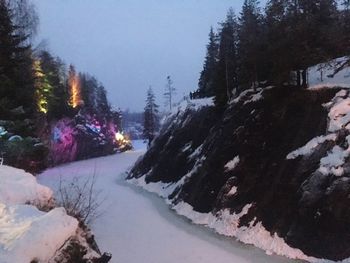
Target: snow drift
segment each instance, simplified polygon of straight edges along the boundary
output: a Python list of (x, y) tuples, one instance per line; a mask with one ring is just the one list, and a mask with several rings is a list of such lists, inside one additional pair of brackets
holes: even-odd
[(44, 206), (49, 203), (53, 196), (53, 193), (51, 189), (45, 186), (38, 184), (34, 176), (20, 169), (14, 168), (9, 166), (1, 165), (0, 168), (0, 202), (10, 205), (31, 203), (37, 205)]
[(48, 212), (39, 211), (35, 206), (42, 207), (51, 206), (53, 193), (48, 187), (38, 184), (34, 176), (21, 170), (7, 166), (0, 166), (0, 263), (27, 262), (37, 261), (40, 262), (48, 262), (70, 237), (74, 236), (78, 227), (78, 221), (74, 218), (68, 216), (63, 208), (56, 208)]
[(75, 235), (78, 225), (78, 221), (72, 217), (68, 216), (63, 208), (56, 208), (47, 213), (40, 211), (33, 206), (27, 205), (19, 205), (7, 206), (0, 203), (0, 262), (4, 263), (23, 262), (31, 262), (35, 260), (39, 262), (47, 262), (53, 257), (56, 252), (71, 236)]

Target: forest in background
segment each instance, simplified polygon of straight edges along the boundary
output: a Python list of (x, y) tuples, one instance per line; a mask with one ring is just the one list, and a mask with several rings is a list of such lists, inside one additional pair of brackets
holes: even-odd
[(120, 112), (112, 109), (107, 99), (106, 91), (102, 84), (90, 74), (78, 72), (73, 65), (67, 66), (60, 58), (53, 55), (45, 48), (33, 47), (32, 41), (37, 31), (39, 20), (34, 6), (28, 0), (0, 0), (0, 141), (1, 157), (5, 164), (27, 169), (31, 171), (37, 171), (52, 165), (112, 153), (118, 148), (118, 141), (115, 136), (121, 130), (121, 119)]
[[(270, 85), (293, 85), (299, 87), (307, 87), (307, 71), (309, 67), (322, 63), (327, 63), (333, 59), (350, 55), (350, 0), (269, 0), (263, 9), (258, 0), (245, 0), (241, 11), (237, 17), (232, 9), (228, 11), (226, 20), (221, 23), (216, 33), (212, 27), (209, 34), (209, 42), (207, 46), (207, 51), (197, 90), (190, 95), (196, 98), (215, 96), (215, 102), (218, 107), (225, 107), (228, 101), (247, 89)], [(346, 60), (339, 68), (349, 66), (349, 60)]]

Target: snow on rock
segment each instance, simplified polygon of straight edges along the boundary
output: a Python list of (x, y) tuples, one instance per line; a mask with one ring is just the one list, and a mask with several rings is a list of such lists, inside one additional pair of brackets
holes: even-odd
[(349, 124), (350, 120), (350, 98), (346, 98), (344, 99), (339, 100), (341, 101), (336, 101), (329, 111), (329, 115), (328, 116), (330, 121), (328, 130), (331, 132), (334, 132), (339, 130)]
[(237, 187), (235, 186), (233, 186), (229, 192), (228, 191), (227, 196), (232, 196), (236, 194), (237, 192)]
[(203, 107), (209, 107), (214, 106), (214, 97), (209, 97), (211, 98), (204, 98), (191, 100), (188, 105), (193, 109), (198, 110), (202, 108)]
[(248, 89), (240, 93), (237, 97), (230, 101), (230, 104), (235, 103), (237, 103), (242, 100), (245, 100), (244, 105), (249, 103), (252, 102), (257, 101), (263, 98), (262, 96), (263, 90), (264, 89), (259, 88), (255, 91), (254, 89)]
[[(314, 152), (317, 146), (327, 141), (336, 141), (338, 132), (343, 129), (350, 131), (350, 95), (348, 90), (340, 90), (330, 102), (324, 105), (328, 110), (328, 134), (326, 135), (316, 137), (311, 140), (305, 145), (287, 155), (287, 159), (294, 159), (299, 156), (308, 155)], [(327, 154), (327, 155), (320, 160), (320, 166), (318, 170), (323, 174), (326, 175), (332, 174), (336, 176), (342, 176), (344, 172), (343, 166), (350, 155), (350, 136), (346, 136), (347, 146), (341, 145), (335, 145)]]
[(316, 148), (318, 146), (326, 141), (335, 141), (337, 137), (336, 134), (328, 134), (330, 135), (323, 136), (319, 136), (314, 138), (308, 142), (305, 146), (301, 147), (296, 150), (292, 152), (287, 155), (287, 159), (294, 159), (300, 156), (307, 155), (311, 154)]
[[(350, 153), (350, 148), (346, 149), (345, 150), (337, 145), (333, 147), (333, 148), (328, 154), (327, 156), (321, 159), (319, 171), (324, 175), (333, 174), (337, 176), (342, 176), (344, 171), (343, 166), (347, 157), (349, 157)], [(350, 136), (346, 137), (349, 143)]]
[(226, 170), (226, 171), (230, 171), (234, 169), (238, 164), (240, 160), (239, 157), (240, 156), (236, 156), (233, 160), (229, 161), (224, 167)]
[(78, 221), (72, 217), (68, 216), (63, 208), (56, 208), (47, 213), (42, 212), (33, 206), (29, 205), (14, 205), (6, 206), (0, 202), (0, 263), (6, 263), (21, 262), (26, 263), (35, 260), (39, 262), (46, 262), (53, 257), (56, 251), (76, 232), (78, 225)]
[(189, 100), (184, 100), (182, 101), (172, 108), (172, 109), (169, 116), (166, 117), (169, 117), (177, 114), (180, 112), (185, 112), (186, 109), (191, 109), (197, 111), (204, 107), (210, 107), (214, 106), (214, 97), (209, 97), (211, 98), (205, 98)]
[(15, 168), (3, 165), (0, 165), (0, 202), (11, 205), (19, 204), (32, 203), (38, 205), (46, 205), (52, 199), (53, 193), (51, 189), (45, 186), (38, 184), (34, 176), (20, 169)]

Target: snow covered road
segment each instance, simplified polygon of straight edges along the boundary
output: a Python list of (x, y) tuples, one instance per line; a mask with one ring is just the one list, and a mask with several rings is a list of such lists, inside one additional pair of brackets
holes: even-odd
[(106, 198), (101, 208), (104, 214), (93, 223), (92, 227), (101, 250), (113, 253), (112, 263), (211, 263), (235, 263), (252, 262), (256, 263), (295, 262), (281, 257), (273, 256), (268, 256), (262, 251), (251, 246), (247, 246), (228, 238), (220, 236), (201, 226), (194, 225), (184, 218), (171, 211), (163, 200), (155, 195), (129, 184), (125, 182), (123, 173), (143, 154), (144, 148), (139, 142), (136, 146), (136, 150), (120, 154), (67, 164), (46, 171), (38, 177), (39, 182), (54, 189), (58, 189), (60, 174), (64, 180), (71, 181), (75, 177), (82, 178), (92, 176), (95, 169), (97, 177), (96, 188), (102, 190), (102, 195)]

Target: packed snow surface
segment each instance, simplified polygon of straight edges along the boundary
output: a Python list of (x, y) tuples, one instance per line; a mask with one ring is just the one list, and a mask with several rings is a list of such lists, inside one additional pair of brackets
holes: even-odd
[(3, 165), (0, 165), (0, 202), (13, 205), (18, 204), (33, 203), (39, 205), (46, 205), (51, 198), (53, 194), (51, 189), (45, 186), (38, 184), (34, 176), (20, 169), (15, 168)]
[[(91, 176), (96, 171), (97, 178), (96, 187), (103, 190), (106, 200), (102, 206), (103, 212), (102, 216), (96, 219), (92, 227), (98, 244), (102, 251), (107, 251), (113, 253), (112, 263), (122, 262), (135, 263), (176, 263), (180, 262), (193, 263), (225, 263), (232, 262), (239, 263), (252, 262), (257, 263), (294, 262), (283, 257), (266, 255), (263, 251), (253, 247), (244, 245), (232, 239), (221, 236), (201, 226), (192, 224), (183, 217), (176, 215), (161, 198), (142, 189), (125, 182), (123, 173), (144, 153), (145, 150), (138, 141), (134, 151), (127, 152), (120, 154), (68, 164), (48, 170), (39, 176), (39, 182), (56, 188), (61, 174), (68, 182), (76, 177), (82, 178)], [(153, 192), (168, 191), (169, 185), (163, 184), (153, 184)], [(203, 219), (203, 223), (208, 222)]]

